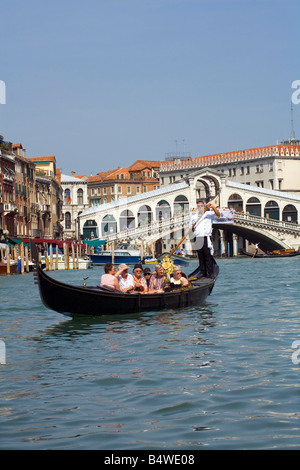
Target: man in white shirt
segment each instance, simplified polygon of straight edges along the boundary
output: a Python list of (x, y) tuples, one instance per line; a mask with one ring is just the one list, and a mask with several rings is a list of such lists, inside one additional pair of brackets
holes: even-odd
[(212, 233), (212, 226), (217, 217), (220, 217), (220, 212), (213, 204), (209, 203), (205, 206), (202, 200), (197, 200), (197, 210), (192, 214), (190, 224), (194, 234), (195, 239), (193, 248), (197, 251), (200, 269), (200, 275), (197, 277), (203, 277), (214, 278), (214, 270), (213, 249), (210, 237)]

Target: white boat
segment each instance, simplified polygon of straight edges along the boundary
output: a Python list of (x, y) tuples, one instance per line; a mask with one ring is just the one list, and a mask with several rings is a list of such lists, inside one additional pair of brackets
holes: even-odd
[[(70, 255), (69, 260), (69, 266), (67, 266), (67, 261), (65, 262), (64, 256), (59, 254), (58, 255), (58, 260), (56, 260), (56, 254), (54, 254), (53, 257), (53, 268), (54, 270), (59, 269), (57, 270), (74, 269), (88, 269), (92, 267), (92, 263), (90, 259), (86, 256), (78, 258), (78, 263), (76, 256), (73, 263), (73, 259)], [(46, 263), (46, 259), (43, 255), (41, 258), (42, 263)], [(50, 259), (48, 256), (49, 266), (50, 268)]]

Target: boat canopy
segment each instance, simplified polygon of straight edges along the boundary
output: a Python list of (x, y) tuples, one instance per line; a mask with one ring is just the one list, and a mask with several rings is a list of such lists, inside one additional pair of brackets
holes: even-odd
[(83, 243), (89, 246), (98, 247), (102, 245), (105, 245), (106, 241), (104, 240), (83, 240)]

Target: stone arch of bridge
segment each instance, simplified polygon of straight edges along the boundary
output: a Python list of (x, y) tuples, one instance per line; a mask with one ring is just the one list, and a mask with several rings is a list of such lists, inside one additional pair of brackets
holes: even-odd
[(247, 240), (251, 243), (256, 243), (260, 242), (260, 248), (264, 251), (268, 251), (279, 249), (287, 249), (291, 247), (288, 244), (282, 240), (272, 232), (260, 228), (254, 227), (245, 227), (241, 225), (235, 224), (222, 224), (222, 226), (215, 226), (215, 229), (223, 230), (227, 233), (234, 234), (239, 236)]

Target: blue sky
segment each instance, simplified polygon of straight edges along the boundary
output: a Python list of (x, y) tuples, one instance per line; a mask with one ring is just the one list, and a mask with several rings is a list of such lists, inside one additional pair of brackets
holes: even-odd
[[(1, 60), (0, 79), (6, 83), (6, 104), (0, 106), (0, 132), (7, 140), (23, 144), (28, 156), (55, 155), (58, 167), (65, 173), (75, 172), (88, 175), (122, 166), (128, 166), (138, 159), (163, 160), (168, 152), (190, 152), (192, 157), (274, 144), (291, 136), (290, 106), (293, 80), (300, 80), (299, 41), (300, 2), (292, 0), (55, 0), (49, 2), (37, 0), (1, 0)], [(294, 125), (296, 137), (300, 139), (300, 105), (294, 105)]]

